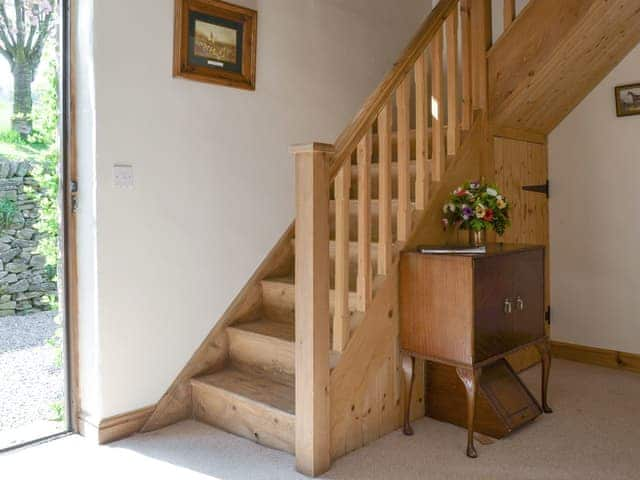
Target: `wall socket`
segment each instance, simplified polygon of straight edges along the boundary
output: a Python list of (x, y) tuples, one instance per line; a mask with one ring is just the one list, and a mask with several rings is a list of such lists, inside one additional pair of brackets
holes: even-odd
[(114, 186), (122, 188), (133, 188), (134, 183), (133, 166), (131, 165), (113, 165), (113, 180)]

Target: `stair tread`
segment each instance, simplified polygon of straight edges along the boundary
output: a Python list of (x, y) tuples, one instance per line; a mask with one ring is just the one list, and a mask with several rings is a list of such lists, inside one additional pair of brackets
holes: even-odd
[(209, 375), (196, 378), (191, 381), (208, 387), (220, 389), (281, 411), (291, 415), (295, 415), (295, 391), (292, 383), (286, 384), (276, 381), (269, 377), (252, 372), (239, 370), (233, 366), (229, 366), (222, 371)]
[(257, 321), (245, 323), (238, 323), (233, 325), (228, 328), (259, 335), (271, 337), (290, 342), (294, 342), (295, 336), (294, 325), (288, 322), (280, 322), (268, 319), (262, 319)]

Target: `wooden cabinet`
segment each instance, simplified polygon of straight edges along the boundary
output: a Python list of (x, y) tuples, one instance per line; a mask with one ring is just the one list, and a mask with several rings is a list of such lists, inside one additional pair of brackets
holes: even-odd
[[(543, 409), (551, 411), (546, 404), (546, 382), (550, 360), (544, 326), (544, 246), (488, 245), (487, 253), (477, 255), (404, 253), (400, 265), (400, 307), (401, 323), (400, 334), (402, 350), (411, 356), (448, 366), (437, 372), (437, 378), (454, 373), (454, 380), (438, 384), (438, 391), (446, 398), (448, 394), (447, 385), (458, 388), (462, 385), (467, 395), (469, 438), (468, 455), (476, 456), (472, 436), (475, 420), (476, 391), (481, 390), (481, 401), (487, 400), (497, 419), (504, 424), (490, 431), (509, 432), (523, 423), (522, 419), (529, 421), (537, 416), (536, 402), (503, 359), (508, 354), (533, 345), (537, 346), (543, 355)], [(450, 412), (434, 407), (430, 409), (437, 418), (459, 423), (460, 412)], [(427, 392), (433, 404), (438, 405), (438, 398)], [(505, 412), (512, 412), (522, 418), (517, 421)], [(500, 385), (501, 396), (496, 396), (495, 385)], [(407, 434), (411, 430), (407, 419), (406, 426)], [(486, 374), (483, 384), (482, 373), (484, 368)]]

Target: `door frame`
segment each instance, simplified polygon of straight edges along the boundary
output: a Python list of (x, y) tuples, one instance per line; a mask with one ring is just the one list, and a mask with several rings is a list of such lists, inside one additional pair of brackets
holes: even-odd
[(78, 186), (77, 179), (77, 147), (75, 133), (76, 120), (75, 81), (74, 73), (75, 55), (74, 43), (76, 24), (72, 0), (61, 0), (62, 52), (61, 59), (62, 63), (61, 102), (62, 115), (61, 130), (62, 160), (63, 164), (61, 181), (62, 193), (62, 209), (61, 230), (63, 238), (62, 243), (62, 259), (64, 267), (64, 301), (66, 388), (66, 408), (67, 430), (75, 433), (79, 432), (81, 405), (79, 374), (80, 370), (79, 353), (79, 330), (77, 248), (77, 222), (75, 213)]

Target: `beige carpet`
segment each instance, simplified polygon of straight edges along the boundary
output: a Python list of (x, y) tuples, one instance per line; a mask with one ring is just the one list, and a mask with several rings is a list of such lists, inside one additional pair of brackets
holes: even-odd
[[(556, 360), (552, 368), (550, 403), (556, 413), (545, 416), (506, 439), (489, 445), (478, 445), (479, 459), (473, 460), (464, 457), (465, 432), (457, 427), (427, 419), (415, 423), (416, 436), (409, 438), (396, 432), (338, 461), (324, 478), (385, 480), (430, 479), (640, 479), (640, 375)], [(0, 456), (0, 479), (156, 479), (283, 480), (305, 478), (294, 471), (292, 457), (197, 423), (188, 421), (151, 434), (133, 437), (106, 447), (95, 447), (78, 437), (69, 437), (40, 446)], [(538, 391), (538, 369), (525, 373), (525, 380)]]

